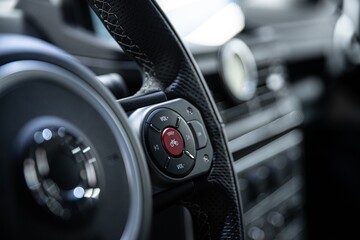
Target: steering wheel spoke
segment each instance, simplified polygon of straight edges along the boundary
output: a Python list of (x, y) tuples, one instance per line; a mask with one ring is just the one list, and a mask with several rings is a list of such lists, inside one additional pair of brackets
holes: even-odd
[[(229, 153), (222, 126), (222, 122), (204, 80), (193, 59), (165, 16), (155, 1), (134, 0), (130, 1), (104, 1), (88, 0), (90, 5), (102, 21), (113, 37), (128, 55), (132, 56), (144, 72), (144, 81), (142, 87), (137, 94), (141, 95), (162, 90), (166, 95), (167, 99), (184, 99), (194, 106), (200, 113), (213, 150), (210, 169), (201, 173), (203, 177), (192, 179), (195, 183), (198, 179), (200, 184), (195, 184), (193, 195), (182, 202), (190, 209), (194, 218), (199, 218), (199, 211), (203, 212), (200, 216), (207, 216), (196, 221), (205, 221), (210, 227), (206, 236), (216, 239), (230, 237), (234, 239), (242, 239), (241, 209), (237, 184), (232, 165), (232, 157)], [(145, 149), (150, 149), (159, 146), (159, 142), (144, 140)], [(141, 125), (148, 121), (136, 114), (136, 118), (142, 119), (135, 129), (142, 129)], [(168, 162), (161, 159), (156, 168)], [(143, 135), (140, 130), (137, 135), (144, 139)], [(135, 117), (131, 116), (130, 122), (134, 121)], [(160, 170), (160, 176), (165, 172)], [(164, 130), (158, 127), (158, 131)]]

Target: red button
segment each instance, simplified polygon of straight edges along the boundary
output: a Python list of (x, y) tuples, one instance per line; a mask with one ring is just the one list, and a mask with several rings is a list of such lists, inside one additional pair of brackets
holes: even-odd
[(162, 138), (162, 144), (167, 153), (172, 157), (180, 157), (183, 151), (184, 145), (184, 143), (181, 135), (177, 129), (171, 127), (167, 127), (169, 128), (164, 129), (162, 133), (161, 140)]

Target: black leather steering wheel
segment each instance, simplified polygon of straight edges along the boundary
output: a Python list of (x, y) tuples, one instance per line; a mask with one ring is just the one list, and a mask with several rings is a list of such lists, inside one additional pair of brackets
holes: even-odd
[[(150, 178), (141, 143), (129, 126), (126, 115), (110, 93), (97, 81), (92, 73), (64, 52), (38, 40), (16, 36), (0, 36), (0, 160), (0, 188), (3, 194), (1, 205), (1, 232), (12, 238), (31, 236), (35, 238), (70, 239), (143, 239), (148, 237), (152, 210)], [(222, 121), (203, 78), (193, 59), (155, 1), (141, 0), (88, 0), (89, 4), (124, 51), (136, 61), (141, 68), (144, 76), (143, 85), (135, 97), (155, 92), (164, 92), (168, 100), (182, 98), (197, 108), (202, 116), (213, 150), (212, 164), (209, 171), (191, 180), (194, 185), (192, 192), (177, 201), (188, 208), (193, 218), (196, 239), (243, 239), (240, 198), (232, 163), (232, 157), (228, 149)], [(62, 155), (63, 164), (57, 164), (57, 155)], [(177, 187), (178, 183), (167, 187)]]

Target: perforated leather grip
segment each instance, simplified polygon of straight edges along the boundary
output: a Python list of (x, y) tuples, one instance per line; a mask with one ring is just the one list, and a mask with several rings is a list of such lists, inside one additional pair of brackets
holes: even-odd
[(187, 100), (196, 106), (201, 112), (214, 149), (213, 166), (202, 187), (190, 198), (183, 202), (190, 210), (195, 220), (195, 230), (198, 238), (205, 239), (211, 238), (216, 239), (228, 238), (233, 239), (243, 239), (240, 201), (237, 188), (236, 178), (234, 174), (231, 155), (228, 150), (223, 130), (222, 123), (206, 84), (193, 59), (159, 7), (154, 1), (144, 0), (88, 0), (89, 4), (94, 10), (114, 38), (127, 54), (131, 56), (139, 65), (142, 69), (144, 74), (144, 82), (138, 94), (143, 94), (155, 91), (164, 90), (169, 99), (179, 97)]

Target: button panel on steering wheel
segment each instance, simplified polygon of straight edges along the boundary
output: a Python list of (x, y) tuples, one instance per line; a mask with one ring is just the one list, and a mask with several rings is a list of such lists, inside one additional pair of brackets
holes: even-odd
[(199, 111), (191, 104), (185, 100), (181, 99), (177, 99), (137, 110), (130, 117), (130, 121), (134, 125), (142, 125), (142, 133), (139, 134), (146, 149), (149, 157), (149, 164), (156, 174), (162, 178), (171, 182), (188, 179), (207, 172), (210, 168), (212, 160), (213, 151), (206, 129)]
[(151, 113), (146, 122), (148, 124), (145, 135), (145, 139), (147, 143), (147, 147), (151, 155), (153, 161), (159, 168), (163, 172), (172, 177), (181, 177), (186, 175), (191, 171), (195, 164), (196, 150), (194, 136), (185, 120), (178, 113), (173, 110), (165, 108), (160, 108)]

